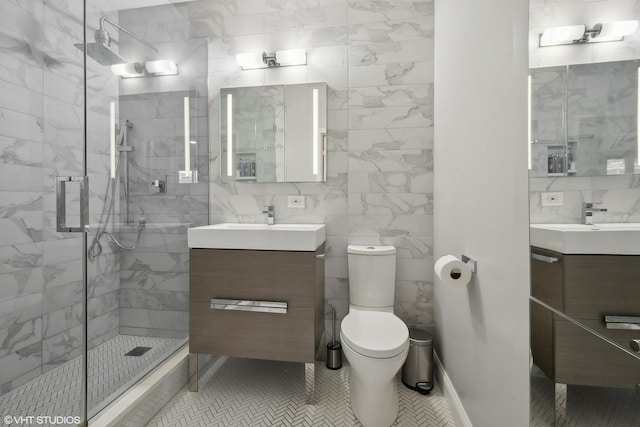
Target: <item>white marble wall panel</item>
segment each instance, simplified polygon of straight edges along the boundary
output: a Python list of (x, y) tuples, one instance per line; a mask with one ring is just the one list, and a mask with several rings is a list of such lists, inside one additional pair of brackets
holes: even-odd
[[(604, 176), (577, 178), (568, 177), (550, 178), (530, 178), (530, 223), (579, 223), (581, 219), (581, 205), (586, 202), (601, 203), (607, 212), (594, 213), (594, 223), (603, 222), (639, 222), (640, 216), (640, 175), (625, 175), (621, 176)], [(541, 206), (541, 193), (549, 191), (558, 191), (563, 193), (565, 203), (561, 206)]]

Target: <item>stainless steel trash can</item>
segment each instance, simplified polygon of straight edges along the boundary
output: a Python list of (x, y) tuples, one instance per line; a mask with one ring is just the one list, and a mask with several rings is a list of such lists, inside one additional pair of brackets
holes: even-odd
[(425, 395), (429, 393), (433, 387), (433, 337), (431, 333), (417, 328), (409, 328), (409, 350), (407, 358), (402, 369), (402, 381), (404, 385)]

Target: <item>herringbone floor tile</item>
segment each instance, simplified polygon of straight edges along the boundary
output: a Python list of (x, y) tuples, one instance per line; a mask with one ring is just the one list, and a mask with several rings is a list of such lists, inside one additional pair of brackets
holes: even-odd
[[(315, 426), (338, 427), (361, 426), (353, 414), (349, 402), (348, 383), (349, 367), (346, 363), (342, 369), (334, 371), (326, 369), (323, 362), (316, 362), (316, 405), (306, 405), (304, 389), (304, 364), (221, 357), (203, 375), (200, 381), (200, 392), (192, 393), (185, 387), (148, 423), (148, 427), (171, 427), (178, 426), (201, 427), (222, 427)], [(440, 389), (437, 385), (427, 397), (404, 387), (398, 377), (397, 381), (401, 407), (394, 426), (446, 427), (455, 425)]]
[[(113, 394), (118, 393), (121, 388), (159, 359), (178, 347), (184, 340), (179, 339), (146, 337), (119, 335), (89, 351), (88, 368), (88, 390), (89, 408), (96, 409)], [(0, 415), (3, 419), (6, 416), (24, 417), (31, 416), (72, 416), (80, 414), (81, 392), (82, 358), (77, 357), (22, 385), (0, 397)], [(153, 347), (150, 351), (139, 357), (124, 356), (124, 354), (137, 346)]]
[[(637, 427), (640, 419), (640, 397), (631, 389), (619, 389), (611, 388), (567, 385), (567, 427)], [(554, 413), (554, 384), (535, 366), (531, 376), (531, 390), (530, 427), (547, 427), (553, 425)]]

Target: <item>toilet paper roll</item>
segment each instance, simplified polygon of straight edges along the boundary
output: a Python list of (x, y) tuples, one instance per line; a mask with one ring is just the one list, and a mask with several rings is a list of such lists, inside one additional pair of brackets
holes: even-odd
[(471, 279), (472, 273), (469, 267), (464, 262), (452, 255), (445, 255), (436, 261), (434, 269), (437, 276), (444, 284), (458, 287), (462, 287), (467, 285)]

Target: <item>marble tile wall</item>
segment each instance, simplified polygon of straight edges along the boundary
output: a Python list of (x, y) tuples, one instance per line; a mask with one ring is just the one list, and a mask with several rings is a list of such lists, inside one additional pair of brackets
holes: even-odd
[[(208, 71), (210, 124), (210, 222), (263, 222), (263, 205), (274, 204), (277, 222), (327, 222), (326, 301), (336, 307), (340, 320), (348, 312), (348, 272), (346, 248), (348, 244), (394, 244), (397, 248), (396, 311), (409, 325), (432, 326), (433, 262), (432, 238), (433, 138), (433, 0), (384, 2), (378, 1), (330, 0), (319, 2), (266, 2), (262, 0), (205, 0), (187, 4), (195, 33), (208, 39), (209, 53)], [(229, 87), (326, 81), (329, 87), (329, 131), (328, 178), (326, 183), (223, 183), (220, 178), (219, 88)], [(307, 66), (241, 71), (234, 62), (236, 53), (268, 51), (301, 47), (307, 50)], [(286, 195), (305, 195), (306, 208), (287, 208)]]
[[(129, 134), (129, 143), (135, 148), (129, 156), (130, 190), (130, 213), (134, 222), (144, 216), (146, 223), (139, 245), (134, 251), (120, 251), (120, 307), (119, 330), (121, 334), (166, 337), (186, 337), (188, 332), (188, 268), (187, 227), (208, 224), (208, 128), (206, 73), (207, 42), (193, 35), (184, 4), (125, 10), (120, 13), (120, 23), (155, 46), (160, 51), (156, 53), (132, 40), (122, 42), (123, 57), (143, 62), (150, 59), (174, 59), (178, 65), (179, 75), (120, 80), (119, 112), (121, 120), (128, 119), (134, 125)], [(199, 182), (194, 184), (178, 184), (178, 170), (184, 170), (184, 99), (187, 95), (190, 99), (191, 138), (198, 143), (191, 146), (191, 168), (198, 171)], [(135, 242), (137, 233), (135, 227), (124, 227), (120, 235), (127, 242)], [(167, 184), (167, 193), (160, 193), (150, 184), (155, 180), (164, 180)]]
[[(82, 52), (74, 47), (83, 37), (81, 0), (62, 3), (34, 2), (5, 2), (0, 20), (0, 99), (0, 174), (4, 184), (0, 184), (1, 263), (0, 320), (0, 391), (5, 392), (79, 354), (82, 343), (82, 245), (77, 234), (55, 232), (55, 175), (81, 175), (83, 171), (84, 128), (83, 115), (84, 108)], [(101, 202), (97, 184), (105, 182), (107, 159), (104, 130), (92, 128), (90, 124), (106, 114), (105, 101), (116, 93), (117, 86), (108, 82), (103, 67), (88, 65), (89, 82), (87, 168), (96, 178), (90, 189), (90, 208), (93, 213)], [(102, 262), (89, 264), (89, 318), (95, 320), (89, 328), (90, 341), (94, 344), (117, 332), (117, 279), (112, 273), (117, 266), (107, 254)], [(70, 192), (69, 199), (78, 198)]]

